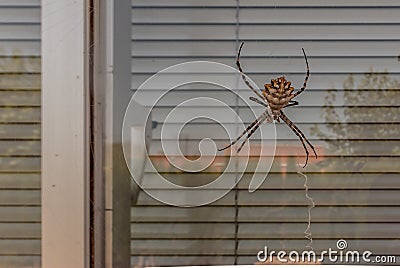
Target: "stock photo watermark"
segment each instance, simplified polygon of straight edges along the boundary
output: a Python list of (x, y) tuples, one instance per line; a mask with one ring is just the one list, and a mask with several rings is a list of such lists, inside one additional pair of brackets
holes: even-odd
[[(227, 152), (219, 152), (212, 136), (203, 136), (198, 145), (199, 157), (195, 159), (189, 159), (183, 154), (179, 145), (181, 132), (184, 127), (194, 120), (203, 119), (209, 120), (223, 128), (226, 134), (226, 140), (232, 141), (247, 127), (248, 123), (260, 116), (260, 109), (255, 111), (248, 98), (241, 97), (240, 88), (244, 93), (249, 91), (241, 78), (241, 74), (234, 68), (221, 63), (204, 61), (197, 61), (183, 63), (169, 67), (159, 72), (148, 79), (135, 91), (126, 110), (123, 124), (122, 135), (124, 158), (130, 170), (133, 180), (149, 195), (159, 201), (173, 206), (192, 207), (205, 205), (213, 202), (221, 198), (234, 188), (241, 176), (249, 166), (250, 151), (246, 145), (239, 155), (234, 149)], [(146, 132), (141, 137), (141, 141), (133, 140), (132, 133), (136, 131), (131, 122), (135, 121), (137, 125), (148, 125), (150, 116), (159, 106), (160, 101), (168, 93), (178, 88), (184, 93), (185, 85), (204, 84), (212, 85), (221, 89), (241, 102), (248, 111), (244, 116), (226, 100), (209, 97), (205, 95), (182, 100), (168, 112), (161, 125), (160, 141), (163, 152), (169, 165), (182, 172), (191, 173), (204, 171), (218, 156), (228, 160), (223, 170), (216, 179), (205, 185), (190, 187), (175, 184), (163, 177), (152, 162), (148, 148), (145, 143), (146, 137), (150, 136), (151, 129), (144, 127)], [(259, 127), (260, 144), (256, 144), (259, 148), (258, 161), (252, 169), (251, 178), (248, 190), (252, 192), (258, 189), (265, 179), (272, 165), (276, 146), (276, 132), (275, 125), (271, 120)], [(157, 176), (152, 176), (152, 181), (149, 185), (136, 174), (132, 167), (132, 163), (138, 152), (133, 150), (131, 145), (140, 142), (144, 157), (148, 159), (147, 164), (147, 171)], [(137, 109), (138, 104), (146, 107), (144, 114), (138, 114)], [(265, 120), (268, 116), (268, 109), (262, 108)], [(218, 109), (208, 109), (204, 107), (217, 107)], [(236, 128), (231, 127), (233, 121)], [(150, 99), (148, 93), (152, 93)]]
[(331, 263), (346, 264), (373, 263), (373, 264), (396, 263), (396, 257), (389, 255), (375, 255), (369, 250), (362, 251), (356, 250), (349, 250), (347, 240), (341, 239), (337, 241), (335, 249), (329, 248), (326, 250), (322, 250), (319, 255), (313, 250), (306, 250), (301, 252), (294, 250), (288, 252), (283, 250), (277, 251), (268, 249), (268, 245), (263, 247), (265, 248), (257, 253), (257, 261), (264, 263), (271, 262), (286, 263), (320, 263), (327, 261)]

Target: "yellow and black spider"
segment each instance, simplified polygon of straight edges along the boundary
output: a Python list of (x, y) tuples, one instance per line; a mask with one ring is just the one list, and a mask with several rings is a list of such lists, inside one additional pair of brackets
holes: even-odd
[[(302, 49), (305, 58), (307, 69), (306, 76), (302, 88), (293, 94), (294, 89), (291, 85), (291, 82), (286, 80), (283, 76), (276, 79), (272, 79), (270, 84), (264, 84), (264, 90), (260, 90), (262, 94), (259, 93), (249, 82), (246, 78), (240, 64), (240, 55), (244, 42), (242, 42), (238, 52), (236, 64), (242, 76), (242, 78), (246, 84), (259, 98), (250, 97), (250, 100), (271, 109), (273, 119), (280, 122), (280, 119), (289, 126), (292, 131), (298, 136), (306, 152), (306, 161), (304, 167), (307, 165), (308, 161), (309, 153), (305, 144), (304, 141), (311, 147), (317, 159), (316, 151), (313, 146), (301, 131), (283, 112), (283, 108), (298, 105), (297, 101), (292, 100), (306, 89), (307, 82), (309, 77), (309, 67), (307, 57), (303, 48)], [(239, 137), (227, 146), (217, 151), (225, 150), (233, 145), (237, 142), (247, 133), (247, 136), (240, 146), (237, 150), (238, 153), (247, 141), (265, 120), (273, 121), (270, 116), (267, 109), (265, 112), (261, 114), (258, 118), (247, 127)]]

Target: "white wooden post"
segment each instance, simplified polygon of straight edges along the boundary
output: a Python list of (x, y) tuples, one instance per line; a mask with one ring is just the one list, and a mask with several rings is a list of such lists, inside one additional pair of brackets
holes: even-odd
[(42, 0), (42, 264), (44, 268), (80, 268), (89, 267), (89, 235), (88, 200), (89, 156), (87, 99), (86, 32), (86, 1), (62, 0)]
[[(130, 176), (122, 152), (122, 126), (123, 116), (130, 97), (131, 77), (131, 0), (103, 0), (85, 1), (63, 0), (42, 0), (42, 7), (42, 156), (42, 259), (43, 267), (59, 268), (68, 267), (80, 268), (89, 267), (90, 257), (94, 256), (94, 267), (130, 267), (130, 223), (131, 185)], [(94, 181), (93, 212), (95, 216), (92, 249), (90, 253), (89, 190), (90, 175)], [(94, 143), (90, 146), (90, 135)], [(91, 2), (95, 8), (88, 8)]]

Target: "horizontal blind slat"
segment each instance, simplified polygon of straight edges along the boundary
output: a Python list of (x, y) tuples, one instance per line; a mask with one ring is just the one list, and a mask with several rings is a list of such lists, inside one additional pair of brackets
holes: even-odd
[[(316, 39), (320, 40), (331, 39), (354, 39), (389, 40), (393, 39), (393, 31), (399, 29), (400, 21), (398, 25), (367, 25), (322, 25), (316, 28), (314, 24), (308, 25), (297, 25), (297, 23), (293, 25), (270, 25), (268, 22), (263, 25), (240, 25), (240, 39), (251, 40), (257, 40), (261, 38), (268, 37), (268, 39), (290, 39), (294, 40), (303, 39)], [(199, 25), (195, 24), (185, 23), (181, 25), (165, 25), (165, 23), (158, 25), (134, 25), (132, 28), (132, 39), (144, 39), (146, 40), (150, 38), (158, 40), (167, 39), (178, 39), (187, 40), (188, 37), (195, 39), (212, 40), (231, 40), (235, 33), (236, 26), (233, 22), (232, 25)], [(358, 32), (355, 37), (354, 32)]]
[[(212, 207), (183, 209), (185, 208), (175, 209), (171, 207), (155, 206), (157, 207), (146, 206), (141, 207), (135, 207), (131, 209), (131, 228), (134, 229), (137, 223), (158, 223), (162, 224), (169, 223), (182, 223), (182, 222), (195, 224), (209, 222), (217, 223), (220, 222), (233, 222), (235, 211), (234, 207)], [(358, 222), (364, 223), (369, 222), (400, 222), (400, 207), (388, 207), (384, 209), (377, 207), (360, 207), (354, 208), (342, 207), (338, 207), (330, 209), (326, 207), (317, 207), (312, 210), (313, 215), (312, 220), (313, 223), (324, 222), (330, 223), (337, 222), (357, 223)], [(256, 223), (287, 222), (296, 222), (307, 223), (307, 218), (303, 216), (306, 215), (308, 208), (304, 207), (292, 207), (288, 206), (282, 207), (270, 207), (267, 205), (263, 207), (245, 206), (238, 208), (238, 222), (243, 223)]]
[[(261, 21), (270, 22), (291, 22), (295, 23), (302, 22), (361, 22), (365, 21), (374, 22), (399, 22), (398, 14), (398, 10), (390, 7), (379, 9), (373, 9), (360, 7), (356, 9), (358, 15), (354, 17), (354, 10), (350, 9), (343, 9), (338, 12), (334, 9), (318, 8), (314, 8), (311, 15), (309, 9), (298, 9), (294, 8), (286, 9), (275, 9), (265, 8), (243, 9), (240, 12), (240, 22), (257, 22)], [(231, 8), (214, 9), (205, 7), (206, 8), (190, 9), (186, 8), (164, 9), (150, 8), (132, 9), (132, 22), (138, 22), (211, 22), (215, 23), (222, 22), (235, 22), (235, 9)]]
[[(306, 7), (320, 6), (324, 8), (347, 7), (351, 7), (358, 6), (362, 7), (369, 6), (373, 7), (378, 6), (385, 6), (389, 7), (400, 5), (396, 0), (382, 0), (378, 2), (371, 0), (365, 0), (361, 2), (356, 0), (322, 0), (302, 0), (300, 5), (298, 0), (280, 0), (279, 2), (270, 0), (247, 0), (247, 1), (239, 3), (240, 7), (253, 6), (259, 7), (262, 6), (273, 8), (280, 7), (294, 7), (298, 8), (299, 6)], [(200, 7), (199, 2), (192, 0), (190, 1), (186, 0), (171, 0), (167, 2), (160, 0), (132, 0), (132, 4), (134, 8), (139, 7), (149, 7), (156, 8), (160, 6), (165, 7), (174, 7), (189, 6)], [(207, 0), (203, 0), (201, 6), (204, 7), (223, 6), (230, 7), (236, 7), (236, 0), (220, 0), (216, 1)]]
[[(362, 70), (364, 72), (368, 71), (368, 67), (372, 67), (376, 70), (384, 70), (388, 72), (400, 72), (400, 68), (395, 55), (390, 59), (383, 58), (372, 63), (370, 59), (349, 58), (339, 59), (320, 59), (322, 58), (309, 59), (311, 73), (314, 69), (319, 73), (350, 73)], [(274, 58), (269, 59), (255, 58), (246, 58), (245, 54), (241, 59), (242, 66), (245, 73), (268, 73), (272, 72), (281, 73), (289, 72), (302, 73), (306, 73), (306, 67), (304, 59), (301, 54), (301, 50), (299, 50), (298, 58), (285, 59), (285, 58), (280, 59)], [(132, 72), (138, 73), (143, 72), (158, 72), (170, 66), (188, 61), (194, 61), (198, 60), (194, 57), (193, 58), (179, 59), (168, 59), (164, 58), (142, 59), (140, 58), (132, 60)], [(234, 66), (234, 58), (230, 59), (217, 59), (210, 57), (203, 60), (220, 62), (229, 66)]]
[[(235, 223), (167, 223), (137, 223), (131, 227), (131, 237), (135, 239), (231, 239), (235, 239)], [(320, 239), (335, 238), (340, 239), (345, 236), (348, 239), (390, 239), (399, 235), (398, 223), (339, 223), (313, 223), (313, 239)], [(300, 239), (304, 237), (304, 231), (306, 227), (306, 223), (283, 223), (240, 223), (237, 235), (241, 239), (260, 239), (264, 238), (273, 239), (284, 239), (288, 237)], [(328, 230), (336, 230), (334, 231), (326, 231)]]
[[(399, 206), (398, 199), (398, 190), (387, 190), (383, 191), (375, 190), (344, 190), (340, 191), (324, 190), (312, 190), (311, 194), (314, 202), (320, 206)], [(310, 201), (305, 196), (304, 189), (294, 190), (259, 190), (250, 196), (247, 189), (239, 190), (238, 201), (239, 206), (283, 206), (308, 206)], [(223, 198), (216, 201), (212, 206), (232, 206), (234, 195), (231, 191)], [(137, 204), (142, 206), (157, 205), (161, 205), (161, 203), (153, 199), (145, 194), (141, 194)], [(167, 189), (163, 190), (151, 190), (159, 196), (171, 194), (177, 190), (171, 189)], [(177, 194), (173, 197), (182, 202), (182, 195)], [(190, 202), (190, 197), (188, 196), (186, 201)]]

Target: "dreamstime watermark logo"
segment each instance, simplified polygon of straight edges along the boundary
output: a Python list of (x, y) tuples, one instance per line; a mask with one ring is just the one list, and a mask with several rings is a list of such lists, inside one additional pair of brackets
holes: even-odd
[[(205, 120), (212, 121), (224, 129), (227, 142), (234, 140), (240, 133), (266, 109), (260, 106), (254, 110), (254, 104), (250, 105), (248, 98), (241, 97), (243, 91), (248, 97), (251, 92), (241, 79), (241, 75), (236, 69), (220, 63), (204, 61), (197, 61), (183, 63), (169, 67), (159, 72), (148, 79), (138, 88), (132, 97), (125, 114), (123, 125), (122, 134), (124, 157), (134, 180), (147, 194), (161, 202), (171, 205), (189, 207), (205, 205), (215, 201), (227, 194), (238, 182), (238, 180), (251, 163), (251, 178), (248, 191), (252, 192), (259, 188), (265, 179), (271, 167), (275, 151), (276, 129), (273, 123), (263, 125), (260, 129), (257, 157), (250, 157), (250, 151), (246, 145), (238, 155), (235, 148), (218, 153), (211, 131), (208, 136), (202, 137), (198, 145), (199, 154), (197, 159), (189, 159), (182, 152), (180, 145), (180, 135), (185, 126), (194, 120)], [(150, 183), (146, 178), (141, 179), (133, 169), (131, 164), (138, 156), (138, 152), (133, 151), (131, 144), (142, 143), (142, 148), (146, 148), (145, 139), (152, 130), (148, 127), (143, 127), (146, 131), (140, 141), (132, 140), (133, 124), (145, 126), (149, 124), (149, 115), (160, 119), (161, 115), (160, 103), (166, 95), (174, 90), (177, 104), (163, 117), (159, 126), (161, 130), (154, 139), (160, 140), (163, 153), (169, 165), (180, 172), (191, 173), (202, 172), (211, 166), (217, 157), (225, 157), (224, 168), (217, 178), (208, 184), (192, 187), (178, 185), (163, 177), (163, 175), (150, 159), (148, 150), (143, 150), (143, 157), (147, 158), (147, 172), (152, 174)], [(195, 97), (183, 98), (185, 92), (190, 92), (184, 96), (191, 96), (190, 91), (185, 91), (186, 86), (195, 84), (211, 85), (220, 88), (228, 98), (220, 98), (196, 95)], [(239, 110), (237, 104), (229, 102), (233, 97), (242, 104)], [(138, 109), (138, 103), (149, 108), (140, 113)], [(257, 86), (248, 78), (255, 87)], [(180, 93), (176, 93), (178, 87)]]
[(329, 248), (328, 250), (322, 250), (319, 255), (313, 250), (308, 250), (300, 252), (295, 250), (289, 252), (289, 253), (283, 250), (277, 251), (273, 250), (269, 251), (267, 246), (262, 250), (257, 253), (257, 260), (260, 262), (289, 263), (321, 263), (325, 260), (332, 263), (343, 263), (347, 264), (352, 263), (396, 263), (396, 256), (373, 256), (372, 252), (368, 250), (364, 251), (352, 250), (347, 250), (348, 246), (347, 240), (339, 239), (336, 244), (336, 249)]

